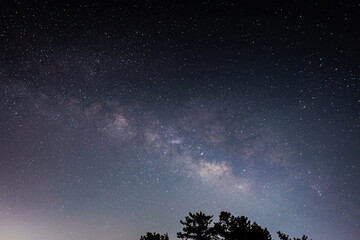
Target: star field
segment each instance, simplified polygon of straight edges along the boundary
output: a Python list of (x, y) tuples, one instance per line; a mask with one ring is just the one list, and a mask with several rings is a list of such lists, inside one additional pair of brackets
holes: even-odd
[(306, 4), (296, 1), (274, 4), (264, 4), (260, 7), (228, 1), (200, 1), (190, 5), (176, 1), (162, 4), (152, 1), (137, 3), (130, 1), (90, 2), (1, 2), (0, 43), (0, 238), (19, 240), (66, 239), (135, 239), (149, 231), (168, 232), (172, 240), (181, 227), (179, 221), (191, 211), (200, 211), (217, 216), (222, 209), (237, 215), (243, 215), (269, 229), (274, 239), (278, 229), (296, 238), (304, 234), (313, 239), (359, 239), (360, 235), (360, 66), (359, 4), (355, 2), (317, 3)]

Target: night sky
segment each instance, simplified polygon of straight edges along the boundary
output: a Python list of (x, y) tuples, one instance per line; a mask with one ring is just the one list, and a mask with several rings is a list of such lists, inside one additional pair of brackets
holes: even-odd
[(168, 232), (171, 239), (176, 239), (176, 232), (183, 229), (179, 221), (191, 212), (202, 211), (216, 218), (222, 209), (237, 215), (245, 215), (263, 227), (267, 227), (275, 239), (278, 229), (294, 237), (306, 235), (315, 240), (360, 240), (360, 5), (355, 1), (318, 3), (302, 1), (249, 4), (226, 1), (193, 1), (192, 5), (179, 1), (167, 1), (162, 4), (154, 1), (73, 2), (17, 1), (0, 2), (0, 240), (135, 240), (148, 231)]

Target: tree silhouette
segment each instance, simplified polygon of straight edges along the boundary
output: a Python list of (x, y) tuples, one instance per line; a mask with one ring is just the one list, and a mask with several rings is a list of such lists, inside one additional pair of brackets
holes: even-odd
[[(222, 239), (226, 240), (237, 239), (247, 239), (243, 236), (247, 235), (247, 232), (250, 228), (250, 223), (247, 218), (243, 217), (238, 217), (236, 218), (228, 212), (221, 212), (219, 216), (219, 221), (214, 224), (214, 232), (218, 239)], [(239, 237), (242, 236), (244, 237)]]
[(237, 217), (233, 216), (230, 212), (221, 212), (219, 216), (219, 221), (214, 224), (214, 233), (217, 239), (230, 240), (248, 240), (252, 239), (261, 240), (271, 240), (271, 236), (267, 229), (261, 228), (255, 221), (252, 225), (246, 216)]
[[(180, 220), (180, 222), (183, 226), (183, 232), (178, 232), (176, 237), (187, 240), (193, 240), (273, 240), (267, 228), (263, 228), (255, 222), (251, 223), (246, 216), (241, 216), (234, 217), (231, 213), (222, 211), (219, 216), (219, 221), (212, 224), (212, 220), (213, 216), (207, 215), (200, 211), (200, 212), (193, 213), (189, 212), (189, 216), (185, 216), (185, 221)], [(147, 232), (145, 236), (141, 236), (140, 240), (169, 240), (167, 233), (163, 235), (154, 232), (154, 233)], [(304, 235), (300, 238), (291, 238), (287, 235), (279, 231), (277, 233), (280, 239), (281, 240), (308, 240), (308, 237)]]
[(280, 239), (281, 240), (291, 240), (288, 235), (286, 235), (282, 233), (279, 231), (277, 233)]
[(213, 239), (213, 229), (210, 225), (212, 221), (212, 216), (205, 215), (205, 214), (200, 211), (194, 214), (190, 212), (189, 214), (190, 215), (185, 217), (185, 221), (180, 221), (181, 224), (184, 225), (183, 230), (183, 232), (179, 232), (177, 233), (177, 237), (183, 239), (205, 240), (208, 240)]
[[(279, 231), (277, 233), (280, 239), (281, 240), (291, 240), (291, 238), (289, 238), (289, 236)], [(293, 240), (308, 240), (308, 237), (304, 235), (303, 235), (301, 239), (299, 238), (293, 238)]]
[(251, 225), (251, 227), (249, 237), (248, 239), (255, 240), (272, 240), (271, 236), (267, 228), (264, 229), (255, 222)]
[(147, 232), (146, 235), (140, 237), (140, 240), (169, 240), (168, 234), (166, 233), (162, 235), (158, 234), (160, 233), (153, 232), (155, 233)]

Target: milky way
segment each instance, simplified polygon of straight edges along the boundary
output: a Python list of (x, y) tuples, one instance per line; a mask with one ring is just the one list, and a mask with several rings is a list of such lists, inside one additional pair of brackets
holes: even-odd
[(350, 4), (302, 6), (295, 2), (291, 5), (268, 6), (261, 10), (250, 6), (236, 6), (228, 2), (211, 3), (206, 1), (189, 6), (175, 2), (164, 5), (123, 3), (78, 5), (74, 3), (27, 5), (14, 1), (3, 7), (0, 37), (1, 52), (0, 60), (0, 237), (13, 240), (72, 239), (138, 239), (148, 231), (167, 232), (172, 240), (181, 228), (179, 221), (191, 211), (203, 211), (216, 219), (222, 209), (237, 215), (244, 215), (270, 230), (275, 239), (278, 229), (296, 238), (304, 234), (313, 239), (358, 239), (360, 235), (360, 177), (359, 173), (360, 141), (359, 34), (357, 28), (360, 8), (358, 4)]

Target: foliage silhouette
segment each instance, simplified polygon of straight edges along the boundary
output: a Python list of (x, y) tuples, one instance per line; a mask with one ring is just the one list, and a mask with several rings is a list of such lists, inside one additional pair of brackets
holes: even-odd
[(271, 236), (267, 229), (261, 228), (255, 221), (252, 225), (246, 216), (237, 217), (233, 216), (230, 212), (221, 212), (219, 216), (219, 221), (214, 224), (214, 232), (216, 239), (231, 240), (246, 240), (250, 239), (265, 240), (271, 240)]
[(168, 234), (166, 233), (162, 235), (158, 234), (160, 233), (153, 232), (155, 233), (147, 232), (146, 235), (140, 237), (140, 240), (169, 240)]
[[(280, 239), (281, 240), (292, 240), (288, 235), (286, 235), (283, 233), (279, 231), (277, 233)], [(299, 238), (293, 238), (293, 240), (304, 240), (308, 240), (308, 237), (304, 235), (303, 235), (301, 239)]]
[(205, 240), (208, 240), (213, 239), (213, 228), (209, 226), (212, 222), (212, 217), (214, 216), (210, 216), (206, 215), (200, 211), (200, 212), (194, 214), (190, 212), (189, 214), (190, 215), (185, 217), (185, 221), (180, 221), (181, 224), (184, 225), (183, 230), (183, 232), (179, 232), (177, 233), (177, 237), (183, 239)]
[(265, 229), (263, 229), (255, 223), (251, 224), (251, 222), (245, 216), (239, 217), (234, 217), (231, 213), (227, 212), (221, 212), (219, 216), (219, 221), (215, 223), (213, 228), (216, 239), (231, 240), (245, 240), (255, 238), (260, 240), (265, 239), (263, 240), (268, 240), (269, 232)]
[[(267, 229), (260, 226), (255, 222), (251, 223), (246, 216), (234, 216), (228, 212), (222, 211), (219, 216), (219, 221), (212, 224), (213, 216), (207, 215), (200, 211), (201, 212), (191, 213), (185, 217), (185, 221), (180, 220), (180, 222), (183, 226), (182, 232), (177, 232), (177, 237), (183, 239), (188, 240), (273, 240), (270, 233)], [(161, 235), (157, 233), (152, 233), (148, 232), (145, 236), (141, 236), (140, 240), (169, 240), (168, 236), (167, 234)], [(281, 240), (308, 240), (307, 236), (303, 235), (301, 239), (296, 237), (292, 239), (287, 235), (279, 231), (277, 233), (280, 239)]]

